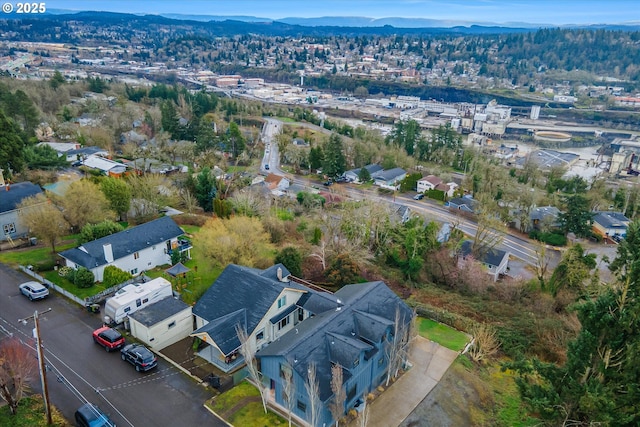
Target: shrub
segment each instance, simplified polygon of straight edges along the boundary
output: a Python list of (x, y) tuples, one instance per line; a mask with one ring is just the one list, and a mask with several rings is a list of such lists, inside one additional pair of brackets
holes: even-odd
[(426, 193), (427, 197), (428, 197), (435, 200), (444, 201), (446, 196), (445, 192), (441, 190), (431, 189), (432, 190), (427, 190)]
[(544, 233), (534, 230), (529, 233), (529, 237), (540, 241), (547, 244), (554, 246), (564, 246), (568, 243), (565, 235), (554, 233)]
[(132, 275), (128, 272), (122, 270), (115, 266), (111, 265), (104, 268), (103, 281), (103, 285), (107, 288), (117, 285), (131, 279)]
[(77, 270), (73, 270), (68, 274), (67, 279), (73, 283), (80, 288), (88, 288), (94, 285), (95, 278), (93, 274), (90, 270), (80, 266)]
[(58, 274), (59, 276), (67, 278), (68, 276), (73, 270), (72, 268), (67, 266), (64, 266), (58, 269)]

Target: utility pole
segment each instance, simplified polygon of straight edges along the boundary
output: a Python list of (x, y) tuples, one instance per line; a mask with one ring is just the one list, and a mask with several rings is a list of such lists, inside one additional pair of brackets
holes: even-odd
[[(38, 356), (41, 384), (43, 392), (43, 398), (45, 406), (45, 411), (47, 419), (47, 425), (52, 425), (52, 419), (49, 400), (48, 389), (46, 378), (46, 367), (45, 363), (44, 352), (40, 335), (38, 315), (38, 311), (36, 310), (33, 315), (19, 320), (22, 323), (26, 325), (28, 319), (33, 318), (35, 326), (34, 331), (34, 336), (37, 342), (37, 354)], [(46, 309), (42, 314), (49, 312), (51, 308)]]

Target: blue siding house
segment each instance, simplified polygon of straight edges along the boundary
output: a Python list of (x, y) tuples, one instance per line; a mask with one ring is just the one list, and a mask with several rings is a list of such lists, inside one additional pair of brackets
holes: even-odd
[(283, 392), (285, 371), (290, 369), (295, 387), (293, 414), (311, 426), (311, 403), (305, 389), (310, 365), (315, 366), (319, 391), (320, 413), (312, 427), (330, 426), (335, 422), (329, 408), (333, 400), (333, 393), (331, 389), (332, 366), (337, 365), (343, 368), (343, 383), (346, 396), (343, 414), (365, 402), (367, 394), (385, 381), (389, 363), (387, 350), (393, 335), (397, 318), (403, 334), (407, 334), (413, 314), (411, 309), (381, 281), (347, 285), (334, 294), (332, 306), (299, 323), (296, 327), (256, 353), (264, 380), (270, 390), (270, 403), (287, 408)]

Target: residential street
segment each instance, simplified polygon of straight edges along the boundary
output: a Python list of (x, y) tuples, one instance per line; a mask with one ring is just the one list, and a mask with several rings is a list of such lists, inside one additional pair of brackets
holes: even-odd
[[(139, 373), (129, 364), (121, 360), (119, 352), (109, 353), (92, 341), (91, 332), (102, 324), (100, 315), (92, 314), (53, 292), (46, 300), (32, 302), (18, 292), (18, 284), (27, 281), (28, 277), (0, 263), (0, 340), (12, 334), (34, 346), (32, 331), (34, 327), (33, 320), (29, 320), (25, 326), (17, 320), (33, 315), (35, 310), (43, 311), (51, 307), (51, 311), (40, 316), (40, 331), (49, 369), (47, 375), (50, 398), (69, 421), (73, 420), (75, 410), (87, 401), (97, 404), (119, 426), (224, 426), (225, 424), (205, 409), (203, 404), (212, 394), (159, 357), (158, 368), (146, 373)], [(40, 392), (40, 382), (37, 376), (32, 387)]]
[[(391, 196), (379, 195), (376, 189), (367, 189), (348, 184), (340, 184), (327, 191), (342, 193), (353, 199), (359, 200), (366, 199), (388, 203), (401, 203), (408, 206), (414, 211), (439, 222), (448, 222), (455, 225), (467, 235), (474, 236), (477, 230), (477, 224), (470, 220), (452, 213), (446, 208), (427, 200), (417, 201), (413, 200), (412, 195), (402, 194)], [(265, 152), (261, 172), (282, 175), (287, 175), (280, 168), (280, 163), (277, 145), (275, 138), (282, 128), (282, 122), (271, 118), (266, 118), (266, 122), (263, 128), (262, 137), (265, 146), (269, 147)], [(509, 252), (515, 257), (532, 266), (536, 266), (537, 256), (537, 245), (528, 239), (522, 238), (512, 234), (506, 234), (498, 248)], [(561, 255), (558, 251), (550, 250), (548, 254), (551, 258), (550, 267), (553, 268), (560, 261)], [(293, 177), (292, 182), (296, 184), (308, 187), (314, 186), (313, 182), (307, 178)], [(264, 164), (269, 164), (270, 170), (264, 170)]]

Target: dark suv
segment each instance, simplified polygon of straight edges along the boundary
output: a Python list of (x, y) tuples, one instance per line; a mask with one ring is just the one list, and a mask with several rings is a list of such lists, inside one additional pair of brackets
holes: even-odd
[(116, 424), (95, 405), (88, 403), (80, 407), (75, 413), (75, 419), (78, 426), (83, 427), (116, 427)]
[(93, 338), (94, 342), (104, 347), (107, 352), (108, 352), (122, 348), (125, 344), (125, 340), (123, 336), (116, 330), (105, 326), (93, 331)]
[(121, 359), (133, 364), (138, 372), (150, 370), (157, 366), (157, 359), (153, 353), (144, 346), (137, 344), (127, 344), (121, 351)]

